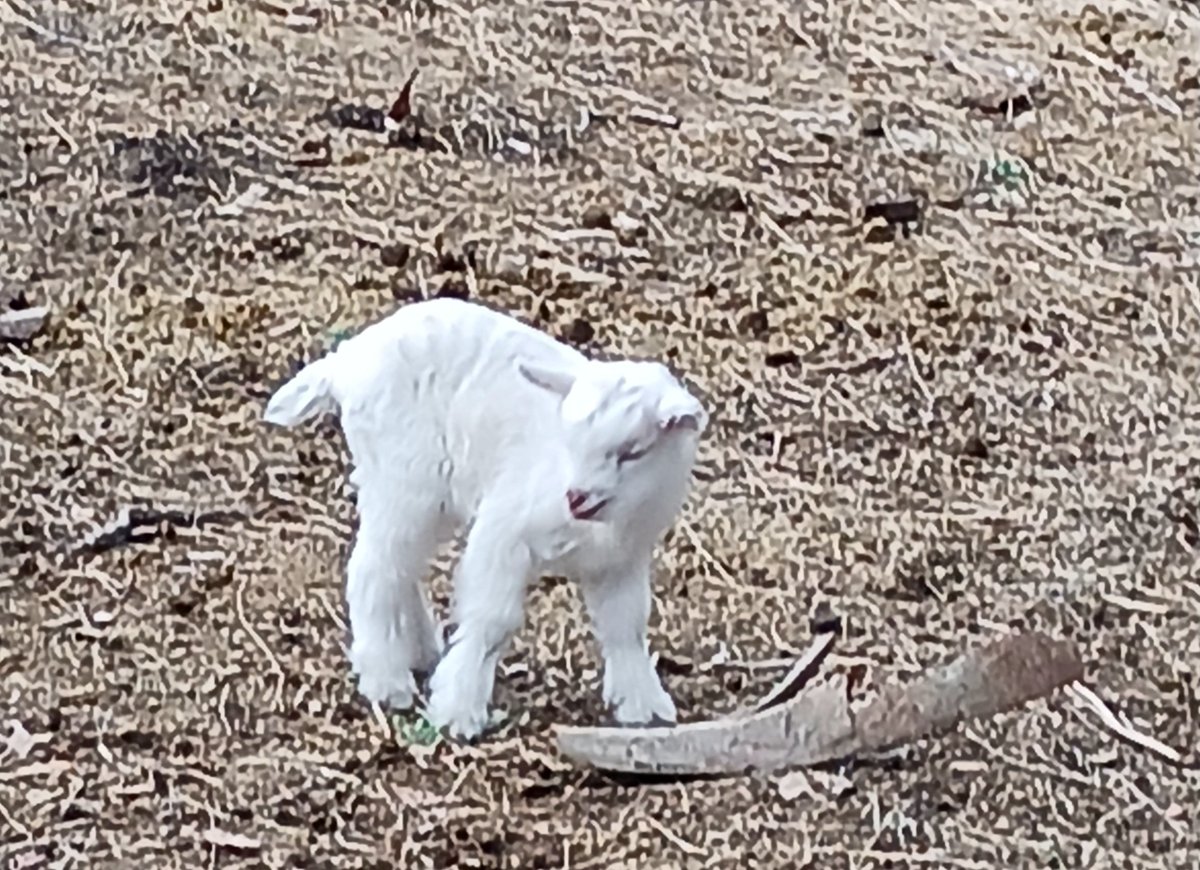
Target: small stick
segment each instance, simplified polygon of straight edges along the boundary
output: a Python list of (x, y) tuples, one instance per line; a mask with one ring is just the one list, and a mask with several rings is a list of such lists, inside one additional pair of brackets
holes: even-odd
[(244, 591), (249, 579), (244, 577), (236, 586), (234, 592), (235, 613), (241, 626), (267, 658), (272, 672), (277, 676), (278, 680), (273, 699), (274, 705), (278, 706), (282, 696), (285, 674), (279, 661), (269, 646), (253, 626), (247, 617), (244, 604)]
[(651, 815), (646, 815), (641, 818), (666, 839), (685, 853), (693, 857), (699, 857), (707, 854), (704, 849), (683, 839), (678, 835), (671, 831), (661, 822)]
[(187, 509), (181, 507), (163, 508), (151, 506), (123, 507), (115, 519), (88, 534), (83, 541), (74, 545), (71, 549), (74, 555), (91, 555), (131, 544), (142, 543), (161, 536), (163, 532), (162, 525), (185, 528), (201, 528), (214, 524), (234, 524), (247, 520), (247, 514), (235, 508), (203, 510)]
[(676, 129), (680, 128), (681, 120), (676, 116), (671, 114), (659, 112), (642, 107), (636, 106), (630, 109), (629, 116), (631, 120), (641, 123), (660, 126), (670, 129)]
[(1175, 764), (1181, 764), (1184, 758), (1178, 751), (1153, 737), (1139, 732), (1115, 713), (1089, 688), (1079, 682), (1074, 682), (1066, 687), (1073, 697), (1098, 715), (1103, 725), (1119, 738)]
[(49, 112), (44, 110), (42, 114), (46, 122), (65, 144), (73, 154), (79, 151), (79, 145), (60, 122)]
[(1128, 611), (1139, 612), (1155, 615), (1164, 615), (1170, 612), (1169, 605), (1157, 602), (1138, 600), (1116, 593), (1101, 593), (1100, 597), (1107, 602)]
[(1077, 647), (1069, 642), (1034, 633), (1009, 636), (967, 651), (947, 664), (932, 668), (906, 684), (890, 683), (862, 705), (851, 706), (847, 678), (842, 673), (814, 685), (779, 706), (742, 716), (663, 727), (636, 728), (558, 726), (556, 738), (561, 751), (577, 762), (606, 770), (648, 774), (732, 774), (809, 766), (864, 753), (886, 751), (907, 742), (947, 732), (966, 719), (994, 716), (1081, 678), (1083, 668)]
[(824, 661), (832, 650), (836, 639), (836, 633), (828, 632), (816, 637), (802, 656), (796, 660), (790, 670), (762, 700), (752, 708), (734, 715), (739, 718), (763, 711), (779, 705), (795, 697), (816, 675)]

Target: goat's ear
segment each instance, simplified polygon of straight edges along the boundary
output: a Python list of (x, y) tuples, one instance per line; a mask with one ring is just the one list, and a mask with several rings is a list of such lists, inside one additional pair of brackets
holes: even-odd
[(708, 415), (698, 400), (689, 393), (681, 389), (673, 390), (659, 402), (657, 410), (658, 424), (661, 430), (668, 432), (672, 431), (689, 430), (699, 433), (707, 426)]
[(575, 375), (567, 371), (528, 361), (518, 361), (517, 366), (522, 376), (533, 384), (556, 394), (561, 398), (565, 398), (570, 391), (575, 380)]

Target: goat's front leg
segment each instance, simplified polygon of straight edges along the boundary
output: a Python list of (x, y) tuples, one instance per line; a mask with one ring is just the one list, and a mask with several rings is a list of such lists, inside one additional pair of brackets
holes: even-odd
[(454, 581), (456, 630), (450, 638), (445, 652), (431, 679), (427, 716), (435, 726), (447, 729), (452, 737), (470, 740), (481, 734), (487, 724), (497, 665), (523, 621), (526, 589), (532, 569), (532, 557), (528, 548), (497, 513), (479, 518), (470, 533)]
[(581, 578), (582, 592), (604, 660), (602, 695), (605, 702), (613, 707), (615, 719), (620, 723), (630, 725), (675, 723), (677, 715), (675, 705), (660, 681), (648, 649), (647, 628), (651, 605), (651, 561), (647, 557), (619, 570), (606, 571)]

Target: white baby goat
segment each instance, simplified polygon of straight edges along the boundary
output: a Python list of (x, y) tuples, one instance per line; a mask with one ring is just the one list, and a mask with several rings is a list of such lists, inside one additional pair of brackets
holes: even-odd
[[(407, 305), (309, 365), (272, 396), (264, 419), (290, 427), (323, 410), (338, 410), (353, 464), (351, 482), (358, 490), (359, 530), (347, 568), (347, 595), (352, 637), (350, 659), (364, 697), (400, 709), (413, 704), (414, 673), (433, 670), (427, 716), (456, 737), (472, 739), (485, 728), (497, 663), (522, 623), (527, 583), (545, 573), (577, 578), (604, 658), (603, 695), (619, 723), (675, 722), (676, 709), (655, 671), (645, 635), (651, 603), (652, 553), (660, 536), (674, 521), (688, 492), (697, 443), (709, 417), (699, 402), (660, 363), (592, 360), (535, 329), (480, 305), (440, 298)], [(445, 649), (430, 613), (422, 582), (437, 548), (464, 525), (470, 530), (454, 579), (455, 631)]]

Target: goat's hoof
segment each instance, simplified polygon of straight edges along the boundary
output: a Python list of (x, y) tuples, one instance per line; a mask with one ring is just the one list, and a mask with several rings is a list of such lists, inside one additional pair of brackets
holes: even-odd
[(484, 735), (484, 728), (479, 726), (472, 720), (464, 723), (456, 722), (451, 722), (438, 726), (440, 730), (452, 740), (463, 745), (477, 745)]
[(426, 713), (428, 721), (455, 741), (469, 744), (476, 742), (486, 729), (488, 722), (486, 711), (482, 712), (462, 710), (448, 711), (436, 692), (433, 692)]
[(384, 709), (401, 711), (412, 708), (414, 698), (414, 686), (411, 679), (404, 681), (398, 681), (393, 677), (364, 677), (360, 676), (358, 685), (359, 693), (370, 703), (377, 703)]
[(640, 698), (636, 696), (626, 696), (612, 707), (614, 718), (620, 726), (638, 727), (642, 728), (672, 726), (676, 724), (677, 714), (674, 703), (665, 692), (657, 692), (649, 698)]

